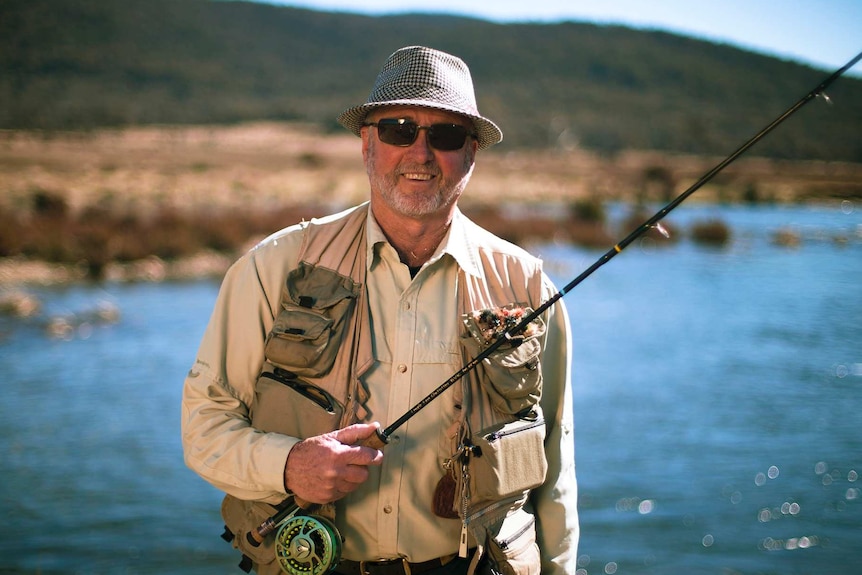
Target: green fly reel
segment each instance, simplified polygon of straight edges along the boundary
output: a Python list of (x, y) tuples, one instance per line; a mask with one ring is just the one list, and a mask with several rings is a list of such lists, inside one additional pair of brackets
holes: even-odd
[(312, 515), (298, 515), (290, 518), (280, 525), (275, 538), (276, 558), (283, 572), (289, 575), (324, 575), (332, 571), (341, 559), (342, 541), (340, 534), (334, 524), (328, 518)]

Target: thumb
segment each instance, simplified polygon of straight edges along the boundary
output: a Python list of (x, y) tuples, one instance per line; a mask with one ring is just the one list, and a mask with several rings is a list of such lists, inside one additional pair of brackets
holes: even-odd
[(379, 422), (364, 424), (353, 424), (344, 428), (335, 431), (332, 435), (333, 438), (346, 445), (354, 445), (374, 435), (380, 427)]

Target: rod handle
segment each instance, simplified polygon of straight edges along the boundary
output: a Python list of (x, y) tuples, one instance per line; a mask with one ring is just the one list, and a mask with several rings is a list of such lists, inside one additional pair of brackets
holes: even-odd
[(295, 504), (280, 508), (275, 514), (268, 518), (255, 528), (248, 532), (246, 536), (248, 543), (257, 548), (278, 526), (281, 521), (296, 509)]
[(246, 538), (247, 538), (248, 543), (257, 548), (273, 530), (272, 518), (269, 518), (256, 528), (249, 531)]
[(385, 434), (383, 430), (377, 429), (375, 434), (365, 439), (358, 444), (361, 446), (370, 447), (379, 450), (383, 450), (385, 446), (389, 443), (388, 435)]

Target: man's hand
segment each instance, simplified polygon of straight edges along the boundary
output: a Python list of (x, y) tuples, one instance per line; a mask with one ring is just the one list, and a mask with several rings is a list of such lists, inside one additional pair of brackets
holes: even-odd
[(355, 445), (377, 433), (380, 424), (356, 424), (325, 434), (308, 438), (296, 444), (289, 452), (285, 467), (285, 488), (306, 502), (322, 504), (338, 500), (356, 489), (367, 479), (369, 474), (367, 466), (382, 464), (383, 452), (374, 448)]

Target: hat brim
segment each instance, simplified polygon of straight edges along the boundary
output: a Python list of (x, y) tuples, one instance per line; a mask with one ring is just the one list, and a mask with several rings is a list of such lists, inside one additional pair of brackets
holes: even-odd
[(448, 111), (469, 118), (474, 124), (479, 149), (487, 148), (502, 141), (502, 131), (494, 122), (484, 117), (465, 113), (461, 110), (434, 102), (420, 100), (406, 99), (367, 103), (347, 109), (338, 116), (337, 121), (343, 126), (358, 136), (361, 134), (361, 129), (369, 112), (374, 109), (391, 106), (413, 106)]

